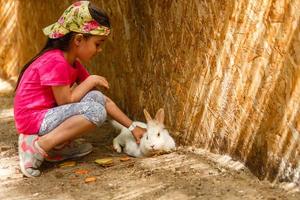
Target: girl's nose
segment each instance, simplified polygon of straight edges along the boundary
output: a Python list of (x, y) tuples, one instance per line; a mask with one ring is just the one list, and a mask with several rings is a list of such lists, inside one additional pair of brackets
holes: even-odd
[(100, 48), (99, 48), (97, 49), (97, 53), (99, 53), (103, 50)]

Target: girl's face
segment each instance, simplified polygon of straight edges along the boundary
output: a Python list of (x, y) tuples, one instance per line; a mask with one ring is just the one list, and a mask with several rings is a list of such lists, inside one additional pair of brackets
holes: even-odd
[(83, 61), (86, 62), (90, 61), (90, 59), (98, 53), (102, 51), (101, 47), (104, 42), (107, 38), (106, 36), (91, 36), (87, 38), (83, 37), (82, 38), (78, 40), (75, 37), (75, 43), (77, 47), (76, 55), (77, 57), (78, 58)]

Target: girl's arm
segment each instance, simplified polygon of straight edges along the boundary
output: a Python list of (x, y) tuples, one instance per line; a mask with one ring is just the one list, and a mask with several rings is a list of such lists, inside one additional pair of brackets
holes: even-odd
[[(69, 85), (65, 86), (52, 86), (52, 89), (57, 105), (61, 105), (69, 103), (79, 102), (84, 96), (84, 95), (95, 87), (98, 86), (102, 86), (108, 89), (109, 89), (108, 83), (104, 77), (99, 76), (95, 75), (91, 75), (72, 90)], [(106, 102), (105, 107), (108, 114), (109, 115), (115, 120), (122, 124), (123, 126), (128, 127), (132, 124), (133, 121), (128, 118), (111, 99), (105, 96), (106, 100)], [(141, 138), (145, 131), (145, 129), (139, 127), (135, 127), (132, 133), (138, 143), (140, 142), (140, 138)]]
[[(109, 115), (115, 120), (127, 128), (134, 122), (128, 118), (119, 108), (111, 99), (105, 96), (106, 100), (106, 105), (105, 107), (108, 114)], [(145, 129), (144, 129), (140, 127), (135, 127), (132, 132), (132, 133), (135, 138), (137, 143), (140, 143), (140, 140), (144, 133), (145, 133)]]
[(91, 75), (87, 78), (76, 87), (72, 90), (70, 85), (58, 86), (52, 86), (52, 89), (57, 105), (61, 105), (65, 104), (78, 102), (90, 91), (95, 87), (98, 86), (102, 86), (108, 89), (109, 88), (108, 83), (105, 78), (100, 76), (95, 75)]

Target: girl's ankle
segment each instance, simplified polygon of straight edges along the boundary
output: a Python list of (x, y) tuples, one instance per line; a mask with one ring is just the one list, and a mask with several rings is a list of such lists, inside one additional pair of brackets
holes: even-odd
[(44, 149), (40, 146), (39, 141), (40, 140), (38, 140), (34, 142), (34, 146), (37, 151), (41, 154), (44, 156), (42, 157), (47, 157), (48, 155)]

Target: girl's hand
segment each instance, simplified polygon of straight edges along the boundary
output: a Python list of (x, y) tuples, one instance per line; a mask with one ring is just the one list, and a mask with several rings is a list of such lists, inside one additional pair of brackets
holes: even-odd
[(109, 85), (108, 82), (105, 77), (100, 76), (96, 75), (90, 75), (89, 77), (92, 81), (94, 83), (95, 87), (99, 86), (103, 86), (104, 88), (109, 89)]
[(146, 129), (136, 126), (133, 130), (132, 133), (136, 140), (136, 143), (139, 144), (140, 142), (140, 140), (145, 132), (146, 132)]

